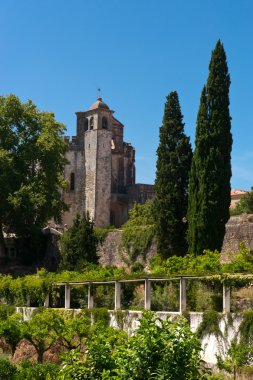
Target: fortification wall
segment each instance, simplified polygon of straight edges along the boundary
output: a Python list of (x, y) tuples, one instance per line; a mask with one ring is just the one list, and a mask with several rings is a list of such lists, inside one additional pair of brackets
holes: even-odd
[(253, 253), (253, 214), (245, 214), (238, 216), (232, 216), (226, 225), (226, 231), (225, 235), (221, 254), (221, 258), (222, 262), (229, 262), (236, 252), (238, 252), (241, 243), (243, 242), (247, 248), (249, 248), (250, 252)]

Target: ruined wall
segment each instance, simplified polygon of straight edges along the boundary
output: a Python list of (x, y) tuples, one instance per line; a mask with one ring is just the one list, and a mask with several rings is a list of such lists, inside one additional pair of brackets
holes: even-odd
[[(224, 239), (221, 255), (221, 261), (226, 262), (230, 261), (234, 254), (238, 252), (241, 242), (244, 242), (253, 254), (253, 215), (245, 215), (231, 217), (226, 226), (226, 233)], [(102, 245), (99, 246), (98, 250), (99, 262), (102, 266), (111, 265), (118, 267), (125, 266), (123, 267), (128, 267), (132, 264), (129, 260), (129, 255), (123, 245), (122, 236), (122, 230), (119, 229), (112, 232), (109, 232)], [(154, 240), (151, 245), (146, 254), (147, 262), (144, 262), (143, 257), (138, 256), (135, 261), (139, 261), (146, 267), (148, 260), (154, 256), (157, 252), (157, 248), (155, 240)]]
[(222, 252), (221, 258), (222, 262), (226, 262), (230, 261), (233, 256), (239, 249), (240, 243), (244, 242), (247, 248), (249, 248), (251, 253), (253, 252), (253, 214), (244, 214), (239, 216), (232, 216), (226, 225), (226, 231), (223, 243)]
[(145, 261), (142, 255), (138, 255), (134, 260), (131, 260), (130, 256), (123, 244), (122, 234), (122, 230), (114, 230), (116, 231), (109, 232), (104, 241), (98, 248), (97, 251), (98, 256), (100, 265), (105, 266), (110, 265), (118, 267), (123, 267), (127, 268), (131, 266), (135, 262), (139, 262), (145, 267), (147, 267), (149, 261), (152, 257), (156, 255), (157, 251), (157, 246), (155, 240), (153, 240), (150, 246), (145, 255)]
[(136, 184), (131, 187), (128, 190), (130, 207), (133, 207), (134, 202), (137, 202), (142, 204), (146, 202), (148, 199), (152, 199), (152, 201), (155, 197), (154, 191), (154, 187), (153, 185), (143, 184)]

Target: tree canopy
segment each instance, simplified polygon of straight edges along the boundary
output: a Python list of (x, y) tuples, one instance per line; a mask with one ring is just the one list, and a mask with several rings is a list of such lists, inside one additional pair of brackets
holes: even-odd
[[(17, 236), (26, 238), (32, 235), (36, 230), (40, 230), (51, 217), (60, 222), (62, 212), (66, 208), (61, 197), (61, 190), (65, 184), (62, 174), (65, 162), (64, 156), (67, 146), (63, 139), (64, 125), (56, 121), (53, 113), (39, 111), (35, 104), (30, 101), (22, 103), (16, 95), (10, 95), (6, 97), (0, 96), (0, 194), (0, 226), (4, 226), (9, 232), (15, 232)], [(2, 227), (0, 235), (2, 239)]]
[(166, 101), (164, 111), (163, 124), (160, 128), (160, 140), (157, 152), (157, 166), (155, 185), (156, 200), (155, 201), (155, 212), (157, 227), (158, 251), (165, 257), (176, 255), (181, 255), (187, 252), (185, 236), (187, 228), (185, 218), (187, 213), (188, 193), (188, 181), (192, 155), (191, 145), (189, 139), (184, 132), (184, 124), (177, 92), (174, 91), (169, 94)]
[(94, 223), (90, 219), (89, 214), (84, 213), (81, 217), (78, 213), (73, 222), (73, 224), (63, 235), (61, 239), (61, 259), (60, 268), (68, 270), (79, 270), (86, 266), (88, 262), (89, 263), (97, 263), (98, 257), (97, 259), (96, 251), (98, 240), (94, 230)]
[(222, 43), (218, 41), (212, 55), (209, 67), (209, 76), (207, 82), (202, 91), (197, 121), (195, 148), (191, 169), (189, 187), (188, 221), (189, 223), (188, 235), (189, 249), (190, 253), (202, 254), (205, 249), (216, 250), (221, 250), (223, 240), (225, 232), (225, 225), (229, 218), (230, 195), (231, 161), (232, 138), (231, 131), (231, 121), (229, 109), (229, 94), (230, 80), (225, 51)]
[(239, 201), (236, 205), (235, 208), (230, 211), (231, 215), (239, 215), (243, 213), (250, 214), (252, 214), (253, 212), (253, 187), (251, 187), (251, 191), (248, 192), (241, 197)]

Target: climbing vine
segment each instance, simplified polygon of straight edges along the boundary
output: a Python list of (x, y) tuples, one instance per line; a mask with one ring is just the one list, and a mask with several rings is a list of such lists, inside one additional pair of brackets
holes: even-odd
[(222, 316), (221, 314), (215, 311), (208, 311), (204, 313), (203, 312), (203, 317), (202, 321), (199, 326), (197, 331), (199, 338), (202, 338), (209, 335), (213, 334), (217, 339), (222, 337), (222, 333), (220, 329), (220, 323)]
[(140, 226), (130, 227), (124, 228), (122, 236), (123, 240), (123, 245), (129, 254), (130, 260), (134, 260), (139, 254), (145, 260), (147, 250), (150, 246), (155, 235), (155, 229), (152, 225), (150, 226)]

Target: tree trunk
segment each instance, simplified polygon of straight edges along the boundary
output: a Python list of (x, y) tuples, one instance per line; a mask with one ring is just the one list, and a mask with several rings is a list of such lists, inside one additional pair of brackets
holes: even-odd
[(4, 239), (2, 227), (2, 223), (0, 223), (0, 259), (3, 258), (5, 258), (6, 253)]
[(37, 362), (40, 364), (44, 363), (43, 362), (43, 353), (45, 352), (38, 351), (38, 355)]

